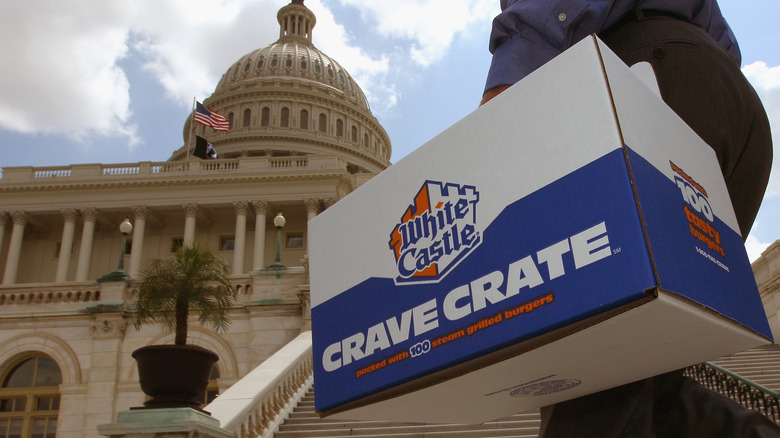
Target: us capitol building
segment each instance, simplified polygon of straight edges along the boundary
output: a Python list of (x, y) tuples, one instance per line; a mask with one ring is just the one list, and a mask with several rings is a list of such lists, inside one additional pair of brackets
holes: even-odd
[[(391, 145), (389, 137), (371, 111), (364, 92), (344, 68), (312, 44), (315, 15), (298, 0), (279, 10), (280, 37), (275, 43), (246, 54), (229, 67), (204, 105), (229, 119), (230, 130), (218, 132), (187, 119), (183, 124), (185, 145), (174, 151), (168, 161), (121, 164), (84, 164), (49, 167), (3, 167), (0, 192), (0, 437), (99, 437), (98, 425), (113, 423), (119, 412), (144, 404), (132, 351), (145, 345), (172, 343), (173, 335), (154, 325), (135, 329), (127, 317), (138, 289), (135, 279), (151, 259), (169, 257), (179, 245), (196, 243), (214, 250), (229, 266), (237, 305), (231, 312), (231, 330), (218, 334), (191, 323), (188, 343), (208, 348), (221, 358), (212, 372), (207, 398), (223, 392), (311, 329), (307, 264), (307, 222), (390, 165)], [(776, 242), (760, 261), (763, 292), (778, 289), (780, 247)], [(209, 139), (219, 153), (219, 159), (205, 160), (189, 157), (188, 137), (191, 125), (195, 134)], [(249, 410), (239, 430), (261, 429), (273, 403), (280, 404), (272, 393), (270, 402)], [(133, 227), (119, 267), (124, 238), (118, 227), (128, 217)], [(765, 298), (774, 330), (780, 329), (776, 307), (771, 298)], [(302, 368), (291, 372), (296, 382), (311, 378), (305, 360)], [(272, 221), (280, 212), (287, 222), (278, 230)], [(285, 268), (270, 269), (276, 258)], [(359, 238), (359, 229), (343, 239)], [(105, 275), (124, 271), (128, 277)]]

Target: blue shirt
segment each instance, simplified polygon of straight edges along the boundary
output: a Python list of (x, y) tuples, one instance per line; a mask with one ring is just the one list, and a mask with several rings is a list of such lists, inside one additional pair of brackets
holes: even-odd
[(704, 30), (732, 55), (737, 64), (741, 64), (741, 54), (735, 37), (722, 15), (716, 0), (500, 0), (502, 11), (493, 21), (489, 47), (493, 57), (486, 84), (485, 91), (497, 86), (515, 83), (587, 36), (605, 30), (633, 9), (645, 9), (671, 12), (680, 16)]

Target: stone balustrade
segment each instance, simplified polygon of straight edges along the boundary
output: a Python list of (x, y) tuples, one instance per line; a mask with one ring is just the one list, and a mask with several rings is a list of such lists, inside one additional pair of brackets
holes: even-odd
[[(104, 305), (133, 304), (136, 300), (140, 283), (136, 280), (100, 283), (94, 281), (55, 283), (30, 283), (7, 285), (0, 285), (0, 307), (5, 317), (32, 312), (41, 315), (49, 313), (56, 314)], [(234, 297), (239, 305), (276, 304), (300, 305), (300, 285), (306, 274), (303, 267), (292, 267), (285, 270), (283, 274), (275, 272), (271, 273), (234, 275), (229, 277)]]
[(232, 159), (150, 162), (144, 162), (120, 164), (80, 164), (65, 166), (35, 167), (3, 167), (0, 184), (38, 183), (45, 182), (61, 182), (77, 180), (88, 180), (109, 181), (117, 179), (134, 179), (167, 178), (178, 175), (184, 176), (234, 173), (238, 174), (250, 172), (255, 173), (269, 172), (302, 171), (341, 170), (346, 168), (346, 163), (338, 158), (330, 156), (292, 156), (290, 157), (244, 157)]
[(204, 409), (220, 422), (221, 428), (231, 433), (238, 438), (271, 437), (282, 421), (313, 382), (312, 344), (311, 332), (307, 331), (300, 335), (229, 388)]

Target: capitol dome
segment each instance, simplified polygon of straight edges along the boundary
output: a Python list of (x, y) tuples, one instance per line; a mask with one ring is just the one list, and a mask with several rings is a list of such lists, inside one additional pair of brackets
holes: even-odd
[[(275, 43), (244, 55), (224, 73), (213, 94), (203, 102), (211, 110), (229, 118), (230, 126), (229, 131), (215, 131), (209, 127), (193, 124), (194, 133), (206, 138), (215, 146), (220, 158), (257, 156), (335, 155), (346, 161), (348, 170), (353, 173), (377, 173), (390, 165), (391, 147), (388, 135), (372, 113), (365, 95), (360, 87), (346, 70), (336, 61), (315, 47), (312, 42), (312, 32), (317, 17), (299, 0), (293, 2), (279, 10), (277, 17), (280, 27), (280, 37)], [(188, 135), (191, 129), (190, 116), (184, 126), (185, 146), (175, 152), (170, 160), (186, 160)]]

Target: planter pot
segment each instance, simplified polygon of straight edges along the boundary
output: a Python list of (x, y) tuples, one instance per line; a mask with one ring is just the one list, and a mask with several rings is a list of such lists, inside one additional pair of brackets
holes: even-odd
[(203, 395), (208, 385), (209, 378), (212, 368), (218, 357), (215, 353), (203, 348), (191, 345), (152, 345), (139, 348), (132, 353), (132, 357), (136, 360), (141, 388), (145, 394), (152, 398), (144, 402), (144, 408), (172, 408), (185, 407), (200, 409)]

